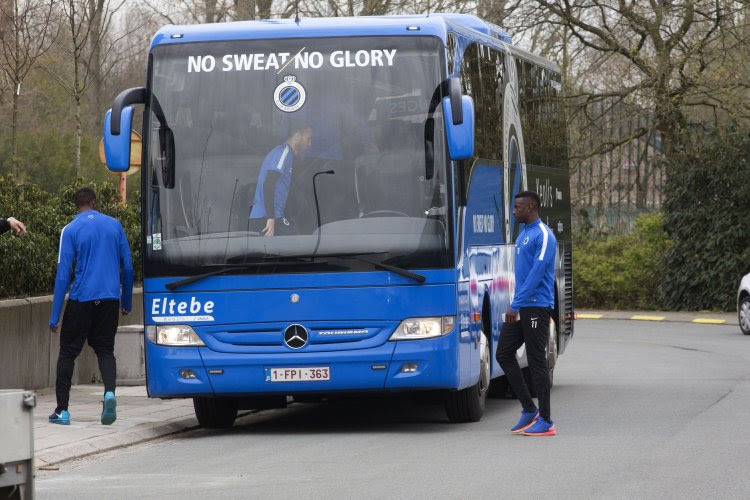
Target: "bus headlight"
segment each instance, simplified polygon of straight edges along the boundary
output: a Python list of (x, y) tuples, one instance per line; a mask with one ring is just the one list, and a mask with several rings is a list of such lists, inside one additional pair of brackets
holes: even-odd
[(190, 326), (182, 325), (160, 325), (156, 327), (156, 344), (168, 346), (206, 346), (200, 338)]
[(451, 316), (445, 316), (443, 317), (411, 318), (402, 321), (391, 336), (389, 340), (411, 340), (432, 338), (441, 336), (451, 332), (453, 329), (455, 321), (455, 317)]

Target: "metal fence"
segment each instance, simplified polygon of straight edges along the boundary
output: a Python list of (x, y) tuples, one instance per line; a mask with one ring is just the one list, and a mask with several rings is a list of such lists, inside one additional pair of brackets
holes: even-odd
[(574, 214), (574, 226), (580, 229), (603, 233), (616, 233), (628, 231), (637, 215), (661, 209), (665, 174), (658, 159), (661, 151), (661, 143), (659, 135), (653, 131), (648, 113), (636, 108), (602, 102), (588, 109), (581, 108), (578, 119), (572, 121), (573, 135), (579, 139), (572, 140), (571, 191)]

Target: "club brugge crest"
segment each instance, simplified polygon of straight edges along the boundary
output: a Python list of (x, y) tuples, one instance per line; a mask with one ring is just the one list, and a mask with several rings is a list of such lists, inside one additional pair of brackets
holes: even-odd
[(274, 92), (274, 102), (279, 109), (285, 112), (293, 112), (298, 110), (304, 105), (306, 98), (306, 94), (305, 90), (300, 84), (296, 82), (296, 77), (291, 75), (284, 77), (284, 82), (277, 86)]

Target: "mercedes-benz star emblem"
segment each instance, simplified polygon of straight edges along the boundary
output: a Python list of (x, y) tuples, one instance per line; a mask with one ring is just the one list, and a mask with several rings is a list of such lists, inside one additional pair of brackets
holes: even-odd
[(307, 345), (309, 338), (308, 330), (300, 324), (293, 324), (286, 328), (284, 332), (284, 342), (290, 349), (301, 349)]

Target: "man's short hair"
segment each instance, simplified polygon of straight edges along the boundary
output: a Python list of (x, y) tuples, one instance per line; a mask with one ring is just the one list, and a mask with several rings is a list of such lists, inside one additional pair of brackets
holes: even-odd
[(75, 205), (77, 209), (86, 206), (93, 206), (96, 199), (95, 193), (92, 189), (87, 187), (83, 187), (78, 189), (74, 194), (73, 199)]
[(309, 122), (303, 121), (293, 121), (290, 125), (288, 137), (293, 137), (296, 133), (301, 133), (308, 129), (311, 129), (312, 127)]
[(537, 193), (530, 191), (522, 191), (515, 195), (515, 198), (526, 198), (530, 199), (532, 203), (532, 208), (537, 211), (541, 205), (541, 200)]

